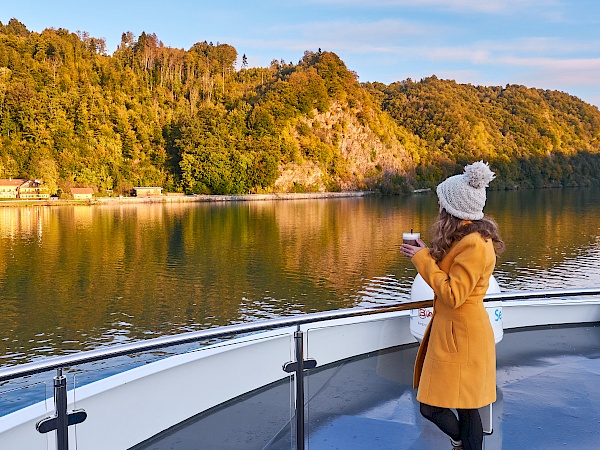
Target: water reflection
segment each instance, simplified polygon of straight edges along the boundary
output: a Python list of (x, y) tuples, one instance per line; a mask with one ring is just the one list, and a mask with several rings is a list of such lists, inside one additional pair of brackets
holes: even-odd
[[(225, 204), (165, 204), (0, 208), (0, 337), (4, 344), (0, 350), (0, 364), (13, 364), (47, 356), (172, 333), (298, 313), (393, 302), (408, 298), (415, 269), (399, 252), (402, 232), (411, 229), (421, 232), (426, 243), (431, 240), (430, 226), (437, 213), (437, 199), (433, 194), (408, 197), (249, 202)], [(500, 260), (495, 275), (504, 290), (600, 285), (600, 189), (565, 189), (556, 191), (490, 192), (486, 212), (497, 220), (508, 248)]]
[(508, 246), (507, 250), (499, 262), (496, 275), (501, 286), (507, 290), (522, 289), (548, 289), (552, 288), (596, 286), (600, 285), (600, 211), (597, 206), (600, 202), (600, 194), (598, 189), (558, 189), (522, 192), (492, 193), (488, 201), (489, 212), (497, 219)]

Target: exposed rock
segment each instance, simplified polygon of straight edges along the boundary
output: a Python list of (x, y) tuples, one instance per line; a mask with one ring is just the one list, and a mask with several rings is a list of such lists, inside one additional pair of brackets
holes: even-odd
[[(328, 168), (325, 164), (312, 161), (297, 161), (281, 167), (279, 178), (275, 181), (275, 192), (321, 192), (332, 190), (332, 185), (342, 191), (373, 188), (382, 182), (384, 178), (393, 175), (404, 175), (414, 167), (414, 161), (394, 133), (395, 124), (382, 120), (384, 114), (363, 107), (353, 108), (335, 101), (329, 110), (319, 114), (315, 109), (310, 116), (302, 119), (298, 125), (305, 124), (313, 135), (332, 149), (335, 157), (340, 158), (337, 164), (337, 173), (328, 173)], [(303, 139), (296, 127), (289, 132), (298, 141), (301, 148)], [(372, 129), (377, 128), (378, 132)]]

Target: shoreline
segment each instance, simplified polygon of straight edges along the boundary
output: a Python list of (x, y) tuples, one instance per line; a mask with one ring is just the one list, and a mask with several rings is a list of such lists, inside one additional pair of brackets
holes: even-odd
[(345, 192), (290, 193), (258, 194), (228, 195), (167, 195), (140, 197), (99, 197), (91, 199), (60, 199), (50, 200), (12, 199), (0, 201), (0, 207), (46, 206), (89, 205), (139, 204), (148, 203), (176, 203), (203, 202), (201, 203), (262, 201), (285, 200), (322, 199), (360, 197), (375, 195), (373, 191), (349, 191)]
[[(153, 203), (191, 203), (195, 202), (204, 203), (231, 202), (266, 201), (345, 198), (355, 198), (382, 195), (376, 191), (345, 191), (343, 192), (325, 192), (291, 193), (249, 194), (232, 195), (184, 194), (175, 194), (171, 193), (152, 196), (137, 197), (133, 196), (121, 197), (97, 197), (90, 199), (50, 199), (44, 200), (22, 199), (0, 199), (0, 208), (7, 207), (42, 206), (95, 205), (134, 204)], [(546, 186), (539, 188), (520, 188), (516, 186), (512, 189), (496, 189), (488, 188), (488, 191), (506, 191), (548, 189), (587, 188), (598, 186), (597, 182), (590, 185), (576, 186)], [(426, 195), (432, 192), (431, 187), (421, 189), (415, 189), (408, 193), (399, 195)]]

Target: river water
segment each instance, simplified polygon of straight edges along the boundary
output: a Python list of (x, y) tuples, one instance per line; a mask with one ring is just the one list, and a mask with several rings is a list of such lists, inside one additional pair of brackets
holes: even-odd
[[(373, 197), (249, 202), (5, 207), (0, 209), (0, 366), (17, 364), (48, 356), (169, 334), (286, 315), (402, 301), (410, 298), (410, 287), (416, 273), (410, 262), (399, 253), (403, 231), (419, 230), (427, 243), (431, 238), (430, 226), (437, 213), (437, 197), (431, 193), (406, 197)], [(523, 191), (489, 192), (485, 212), (497, 220), (508, 250), (501, 256), (494, 275), (503, 290), (600, 286), (600, 188), (576, 188)]]

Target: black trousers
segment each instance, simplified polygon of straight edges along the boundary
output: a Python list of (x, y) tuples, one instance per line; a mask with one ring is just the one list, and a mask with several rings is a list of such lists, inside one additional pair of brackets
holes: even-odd
[(457, 409), (458, 418), (451, 409), (432, 406), (422, 403), (420, 405), (420, 411), (423, 416), (435, 424), (442, 431), (455, 441), (462, 440), (463, 450), (481, 450), (483, 445), (483, 427), (478, 409)]

